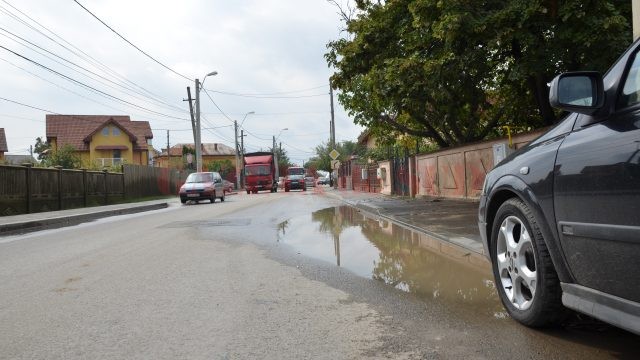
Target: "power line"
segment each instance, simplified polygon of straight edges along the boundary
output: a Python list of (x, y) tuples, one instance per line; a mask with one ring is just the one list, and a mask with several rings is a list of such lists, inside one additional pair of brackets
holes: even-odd
[(57, 115), (62, 115), (55, 112), (48, 110), (44, 109), (34, 106), (26, 104), (13, 100), (8, 99), (3, 97), (0, 97), (0, 100), (3, 100), (9, 102), (26, 107), (38, 110), (49, 113)]
[(240, 94), (222, 91), (210, 90), (209, 91), (223, 95), (235, 96), (240, 97), (250, 98), (263, 99), (292, 99), (309, 98), (314, 97), (327, 96), (329, 93), (324, 93), (308, 95), (288, 96), (280, 96), (258, 95), (250, 95)]
[[(125, 86), (92, 71), (86, 68), (60, 56), (14, 34), (1, 27), (0, 26), (0, 31), (3, 31), (35, 47), (83, 70), (117, 86), (121, 87), (151, 100), (151, 101), (144, 99), (118, 89), (113, 86), (106, 83), (81, 72), (65, 64), (58, 61), (43, 53), (13, 39), (10, 39), (27, 48), (68, 69), (117, 91), (121, 91), (134, 98), (157, 106), (162, 106), (171, 111), (182, 112), (186, 112), (186, 110), (177, 107), (160, 100), (158, 100), (134, 89)], [(4, 33), (0, 35), (7, 37)], [(28, 72), (28, 71), (19, 67), (20, 69)], [(33, 74), (31, 75), (38, 76)]]
[(73, 48), (71, 49), (43, 32), (14, 14), (6, 8), (0, 5), (0, 12), (3, 12), (15, 20), (34, 31), (81, 59), (101, 69), (106, 73), (110, 74), (121, 81), (128, 83), (138, 88), (148, 94), (153, 98), (161, 100), (159, 96), (130, 80), (126, 77), (120, 74), (71, 43), (26, 14), (9, 3), (5, 0), (1, 0), (13, 9), (52, 35)]
[(105, 26), (114, 33), (130, 45), (149, 58), (158, 64), (177, 75), (189, 81), (193, 81), (194, 80), (181, 74), (170, 68), (147, 53), (132, 43), (127, 39), (112, 28), (76, 0), (72, 0), (82, 8)]
[(189, 121), (188, 119), (176, 117), (171, 115), (169, 115), (152, 110), (146, 108), (102, 91), (84, 83), (80, 81), (74, 79), (61, 73), (24, 56), (20, 54), (1, 45), (0, 44), (0, 48), (1, 48), (17, 56), (57, 75), (67, 80), (77, 84), (105, 96), (127, 104), (147, 112), (166, 117), (181, 120)]

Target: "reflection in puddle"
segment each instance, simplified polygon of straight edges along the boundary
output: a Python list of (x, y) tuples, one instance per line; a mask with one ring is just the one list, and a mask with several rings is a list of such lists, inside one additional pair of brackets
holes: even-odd
[(424, 299), (434, 299), (450, 305), (460, 304), (473, 305), (476, 311), (482, 311), (498, 318), (504, 318), (506, 315), (498, 299), (488, 263), (481, 257), (421, 233), (417, 233), (383, 220), (377, 220), (363, 216), (358, 210), (348, 206), (343, 206), (316, 211), (311, 214), (311, 222), (307, 216), (301, 216), (278, 224), (278, 241), (292, 246), (301, 254), (336, 264), (351, 271), (357, 275), (378, 280), (401, 290), (415, 294)]

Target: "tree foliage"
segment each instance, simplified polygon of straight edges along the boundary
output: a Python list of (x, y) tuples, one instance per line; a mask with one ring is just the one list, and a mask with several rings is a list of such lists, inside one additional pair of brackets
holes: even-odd
[(36, 137), (36, 142), (34, 148), (34, 152), (39, 155), (37, 156), (38, 160), (42, 160), (45, 158), (51, 147), (49, 143), (45, 140), (44, 140), (40, 137)]
[(65, 169), (78, 169), (83, 166), (81, 158), (77, 153), (75, 148), (71, 145), (68, 144), (54, 151), (50, 151), (47, 155), (42, 162), (43, 165), (49, 167), (60, 166)]
[(441, 147), (480, 140), (495, 133), (504, 125), (522, 128), (536, 128), (554, 124), (560, 116), (549, 105), (547, 83), (558, 73), (577, 70), (595, 70), (603, 72), (629, 44), (632, 38), (630, 25), (631, 5), (628, 0), (532, 0), (489, 0), (478, 2), (463, 0), (391, 0), (387, 1), (357, 0), (357, 16), (344, 16), (347, 36), (327, 44), (326, 60), (336, 71), (331, 80), (332, 87), (341, 91), (337, 98), (357, 123), (383, 134), (405, 134), (428, 138)]
[[(310, 158), (307, 162), (306, 167), (318, 170), (331, 171), (331, 158), (329, 154), (332, 150), (329, 141), (316, 146), (315, 151), (316, 155)], [(364, 147), (352, 141), (342, 141), (344, 142), (337, 143), (335, 148), (340, 154), (337, 160), (344, 162), (348, 160), (353, 156), (360, 157), (366, 153)]]
[(223, 178), (231, 174), (235, 174), (235, 164), (228, 159), (218, 160), (211, 161), (206, 163), (204, 167), (209, 171), (214, 171), (219, 173)]

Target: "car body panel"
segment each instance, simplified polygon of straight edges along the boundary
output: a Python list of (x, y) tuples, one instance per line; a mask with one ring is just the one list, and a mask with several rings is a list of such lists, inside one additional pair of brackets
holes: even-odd
[(200, 173), (193, 173), (188, 176), (184, 184), (180, 187), (179, 196), (183, 203), (188, 200), (198, 201), (205, 200), (209, 200), (214, 196), (218, 198), (224, 197), (224, 190), (222, 178), (218, 172), (202, 172)]
[(285, 178), (285, 186), (284, 184), (285, 191), (288, 191), (297, 189), (301, 190), (306, 191), (305, 175), (306, 171), (303, 167), (289, 167), (287, 170), (287, 175)]
[(304, 178), (306, 187), (315, 187), (316, 185), (316, 181), (314, 177), (306, 177)]
[[(619, 59), (599, 83), (597, 75), (591, 86), (595, 89), (601, 83), (604, 87), (593, 92), (592, 105), (578, 106), (571, 104), (559, 107), (579, 112), (568, 116), (556, 127), (508, 157), (487, 174), (480, 199), (478, 224), (487, 256), (491, 245), (491, 229), (494, 216), (502, 203), (515, 195), (526, 203), (536, 218), (560, 281), (562, 290), (562, 303), (567, 307), (590, 315), (640, 335), (640, 220), (640, 58), (636, 55), (640, 44), (637, 40)], [(557, 77), (551, 85), (551, 97), (556, 96), (558, 89)], [(555, 97), (551, 103), (559, 103)], [(585, 73), (567, 76), (579, 76)]]

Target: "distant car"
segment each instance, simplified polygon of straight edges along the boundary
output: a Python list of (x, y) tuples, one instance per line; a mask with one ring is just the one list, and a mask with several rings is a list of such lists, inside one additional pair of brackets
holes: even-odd
[(234, 192), (235, 188), (235, 186), (232, 182), (225, 179), (223, 179), (223, 184), (224, 190), (227, 194), (228, 193)]
[(329, 184), (329, 178), (328, 176), (318, 177), (317, 184), (320, 185), (325, 185)]
[(584, 313), (640, 335), (640, 176), (640, 42), (636, 41), (609, 71), (603, 76), (596, 72), (572, 72), (559, 75), (550, 84), (549, 104), (569, 113), (557, 126), (508, 157), (487, 174), (481, 195), (479, 211), (479, 226), (485, 250), (491, 261), (498, 294), (511, 317), (528, 326), (539, 327), (563, 321), (564, 307)]
[(290, 190), (299, 189), (306, 192), (305, 173), (305, 169), (301, 167), (290, 167), (287, 171), (287, 175), (285, 179), (285, 183), (284, 188), (285, 188), (285, 192), (289, 192)]
[(223, 203), (225, 200), (225, 192), (223, 184), (223, 180), (218, 172), (196, 172), (189, 175), (184, 183), (180, 188), (179, 193), (180, 199), (183, 204), (190, 200), (197, 202), (201, 200), (208, 200), (213, 204), (218, 197)]
[(315, 182), (315, 178), (311, 176), (307, 176), (306, 178), (305, 176), (305, 186), (308, 187), (314, 187), (316, 186)]

